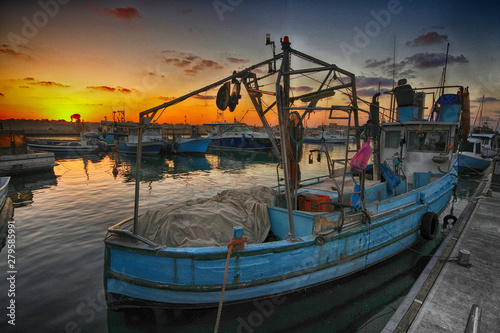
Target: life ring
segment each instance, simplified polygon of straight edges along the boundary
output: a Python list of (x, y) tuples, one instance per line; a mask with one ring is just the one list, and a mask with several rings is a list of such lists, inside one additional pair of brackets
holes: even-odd
[(436, 237), (438, 230), (439, 220), (437, 214), (433, 212), (427, 212), (422, 216), (420, 226), (420, 233), (422, 237), (423, 238), (427, 240), (432, 240)]
[[(458, 218), (456, 216), (449, 214), (451, 215), (446, 215), (443, 219), (443, 228), (447, 228), (449, 224), (450, 225), (454, 225), (457, 222)], [(451, 223), (450, 221), (451, 219)]]

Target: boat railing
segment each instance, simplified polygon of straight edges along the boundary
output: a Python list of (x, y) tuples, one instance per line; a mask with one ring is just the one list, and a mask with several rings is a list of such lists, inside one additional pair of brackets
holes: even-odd
[[(126, 229), (127, 227), (131, 228), (133, 224), (133, 220), (134, 219), (130, 218), (120, 222), (112, 227), (108, 228), (108, 237), (110, 233), (111, 234), (119, 235), (134, 239), (145, 244), (150, 246), (154, 248), (159, 248), (163, 247), (141, 236), (136, 233)], [(129, 223), (129, 226), (125, 227), (123, 226), (127, 223)]]

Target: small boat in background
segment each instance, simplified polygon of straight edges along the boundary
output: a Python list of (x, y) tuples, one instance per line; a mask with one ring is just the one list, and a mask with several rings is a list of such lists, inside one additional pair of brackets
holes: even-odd
[(0, 176), (8, 175), (10, 176), (20, 174), (46, 171), (53, 170), (53, 167), (56, 166), (54, 153), (50, 152), (36, 152), (30, 149), (26, 137), (22, 131), (8, 130), (0, 130)]
[(481, 140), (481, 155), (485, 157), (493, 158), (499, 154), (499, 139), (500, 139), (496, 133), (490, 132), (486, 133), (478, 131), (479, 132), (473, 131), (470, 135), (471, 138), (476, 138)]
[(344, 143), (348, 140), (345, 136), (343, 131), (339, 131), (327, 130), (323, 129), (321, 132), (311, 131), (304, 136), (304, 143), (312, 143), (316, 144), (327, 143)]
[(171, 141), (167, 141), (164, 147), (163, 152), (168, 154), (172, 153), (187, 154), (205, 154), (212, 141), (208, 138), (204, 138), (200, 137), (198, 138), (176, 137)]
[(89, 132), (82, 135), (80, 140), (38, 140), (28, 143), (29, 147), (34, 150), (52, 152), (56, 154), (90, 154), (108, 150), (108, 146), (103, 141), (99, 139), (97, 133)]
[(258, 132), (251, 129), (247, 124), (235, 121), (236, 122), (229, 123), (225, 122), (211, 123), (203, 124), (208, 126), (212, 126), (212, 131), (208, 133), (210, 138), (212, 147), (220, 149), (249, 149), (253, 150), (268, 149), (272, 149), (273, 147), (271, 140), (267, 133)]
[(482, 154), (482, 140), (478, 138), (469, 137), (467, 142), (462, 145), (459, 149), (457, 153), (454, 154), (453, 159), (453, 164), (458, 172), (481, 172), (488, 168), (491, 162), (491, 158), (487, 157)]
[[(162, 138), (161, 127), (150, 127), (146, 129), (142, 135), (142, 153), (144, 154), (153, 155), (160, 154), (164, 147), (164, 141)], [(128, 127), (128, 135), (120, 135), (116, 141), (115, 139), (115, 146), (117, 150), (122, 153), (129, 154), (136, 154), (138, 147), (138, 125), (134, 123), (134, 127)]]

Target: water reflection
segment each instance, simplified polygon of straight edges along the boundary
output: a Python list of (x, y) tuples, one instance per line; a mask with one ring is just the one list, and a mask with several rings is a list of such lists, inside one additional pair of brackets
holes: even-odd
[(216, 150), (212, 150), (209, 158), (214, 167), (220, 169), (243, 169), (250, 164), (254, 164), (275, 163), (279, 162), (279, 158), (274, 155), (271, 151), (248, 151)]
[[(228, 305), (223, 308), (219, 332), (350, 332), (367, 330), (366, 332), (380, 331), (393, 313), (397, 305), (410, 289), (431, 257), (420, 254), (433, 252), (441, 242), (441, 238), (431, 242), (421, 243), (389, 260), (351, 276), (336, 281), (282, 296), (242, 304)], [(143, 308), (117, 312), (108, 310), (108, 332), (161, 331), (166, 328), (172, 332), (213, 332), (218, 309), (176, 310), (148, 309)]]
[(11, 199), (15, 207), (20, 207), (29, 205), (34, 202), (34, 192), (41, 189), (46, 189), (57, 185), (57, 177), (54, 172), (54, 169), (49, 171), (40, 173), (22, 175), (12, 176), (10, 182), (9, 181), (8, 195)]

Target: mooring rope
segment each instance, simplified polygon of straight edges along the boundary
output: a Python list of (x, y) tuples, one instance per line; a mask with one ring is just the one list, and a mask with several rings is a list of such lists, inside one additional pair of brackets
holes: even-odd
[(224, 276), (220, 299), (218, 309), (215, 327), (214, 329), (214, 333), (218, 333), (220, 321), (225, 290), (227, 281), (228, 271), (229, 264), (231, 255), (233, 250), (233, 247), (236, 246), (236, 249), (241, 249), (244, 244), (247, 240), (247, 237), (242, 237), (239, 239), (233, 239), (227, 244), (228, 250)]

